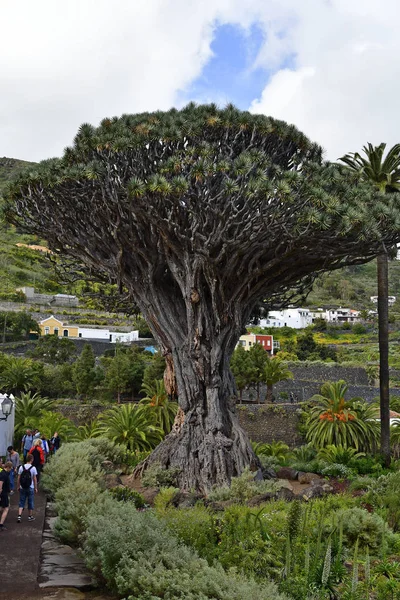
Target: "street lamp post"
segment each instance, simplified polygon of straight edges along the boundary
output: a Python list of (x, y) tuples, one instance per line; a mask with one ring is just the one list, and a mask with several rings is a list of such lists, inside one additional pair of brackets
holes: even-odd
[(11, 393), (11, 395), (4, 394), (0, 394), (1, 409), (4, 416), (0, 417), (0, 421), (7, 421), (8, 417), (11, 413), (14, 403), (14, 397)]

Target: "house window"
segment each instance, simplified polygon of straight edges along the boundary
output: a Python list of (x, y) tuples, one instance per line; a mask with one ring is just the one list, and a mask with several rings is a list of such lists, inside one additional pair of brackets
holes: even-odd
[(49, 327), (45, 327), (44, 330), (45, 335), (49, 335), (50, 331), (50, 328)]
[(64, 337), (68, 337), (69, 335), (69, 333), (67, 329), (64, 329), (63, 334)]
[(246, 342), (243, 340), (239, 340), (238, 344), (241, 346), (245, 346), (244, 347), (246, 346)]
[(59, 328), (54, 328), (54, 335), (57, 336), (59, 335)]
[(81, 338), (82, 338), (82, 334), (83, 333), (79, 332), (78, 337)]
[(252, 345), (252, 342), (249, 341), (248, 343), (249, 347)]

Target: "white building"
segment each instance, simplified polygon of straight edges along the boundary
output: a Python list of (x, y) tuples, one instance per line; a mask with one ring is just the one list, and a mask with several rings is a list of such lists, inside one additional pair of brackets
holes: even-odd
[(100, 340), (107, 341), (111, 343), (117, 343), (115, 342), (127, 343), (139, 340), (139, 331), (136, 330), (128, 332), (120, 332), (110, 331), (107, 329), (102, 329), (86, 328), (78, 327), (78, 337), (83, 339)]
[(361, 312), (353, 309), (340, 307), (336, 309), (330, 309), (326, 311), (326, 321), (334, 323), (355, 323), (360, 321), (359, 313)]
[[(395, 304), (396, 300), (396, 296), (388, 296), (388, 302), (389, 306), (391, 306)], [(371, 296), (370, 299), (370, 301), (376, 304), (378, 301), (378, 296)]]
[(283, 327), (285, 326), (297, 329), (302, 329), (312, 324), (312, 317), (309, 309), (305, 308), (289, 308), (277, 311), (270, 311), (267, 318), (260, 320), (260, 326), (265, 327)]
[(6, 398), (5, 394), (0, 393), (0, 456), (5, 456), (7, 452), (7, 447), (13, 444), (14, 431), (15, 417), (15, 404), (13, 400), (10, 416), (9, 414), (6, 420), (1, 407), (2, 402)]

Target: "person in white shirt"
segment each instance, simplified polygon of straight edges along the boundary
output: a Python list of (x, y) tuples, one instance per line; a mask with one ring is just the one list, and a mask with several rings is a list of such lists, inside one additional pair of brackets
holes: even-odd
[(28, 505), (28, 521), (34, 521), (35, 517), (33, 516), (34, 504), (34, 493), (38, 493), (37, 480), (37, 471), (33, 464), (33, 458), (32, 454), (28, 454), (26, 463), (18, 468), (18, 481), (17, 486), (20, 493), (17, 522), (20, 523), (22, 518), (22, 513), (25, 507), (26, 501)]

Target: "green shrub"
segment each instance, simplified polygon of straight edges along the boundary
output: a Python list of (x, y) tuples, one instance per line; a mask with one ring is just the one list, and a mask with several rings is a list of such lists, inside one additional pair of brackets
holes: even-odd
[(145, 487), (176, 487), (177, 483), (177, 478), (180, 472), (180, 468), (174, 468), (166, 469), (159, 464), (155, 463), (155, 464), (149, 466), (145, 472), (142, 478), (142, 485)]
[(364, 496), (363, 501), (372, 505), (377, 512), (387, 521), (389, 525), (395, 532), (400, 531), (400, 472), (396, 472), (380, 476), (370, 485), (367, 494)]
[(329, 477), (337, 477), (343, 479), (347, 479), (353, 476), (354, 471), (345, 465), (338, 463), (334, 463), (326, 466), (320, 471), (322, 475)]
[(349, 466), (358, 473), (362, 475), (367, 475), (371, 474), (378, 475), (382, 474), (383, 468), (379, 461), (378, 461), (372, 456), (366, 456), (355, 459), (349, 462)]
[(158, 516), (164, 514), (167, 509), (172, 503), (179, 492), (179, 489), (174, 487), (161, 487), (159, 492), (156, 497), (154, 503), (155, 508)]
[(125, 502), (132, 502), (137, 509), (143, 508), (145, 506), (145, 502), (143, 496), (139, 492), (130, 489), (126, 487), (117, 487), (109, 489), (109, 491), (114, 499), (118, 501)]
[(270, 492), (275, 492), (279, 489), (280, 484), (272, 480), (260, 481), (254, 481), (255, 473), (246, 468), (241, 476), (232, 478), (230, 487), (228, 486), (215, 487), (208, 495), (208, 500), (217, 502), (219, 501), (232, 500), (239, 503), (245, 503), (251, 498), (257, 495)]
[(341, 514), (343, 525), (343, 534), (349, 545), (353, 546), (358, 539), (360, 547), (368, 546), (370, 548), (377, 549), (381, 547), (387, 528), (386, 524), (380, 516), (376, 514), (372, 514), (361, 508), (353, 508), (344, 510)]
[(322, 460), (329, 464), (340, 464), (348, 466), (351, 461), (355, 461), (365, 456), (365, 454), (357, 451), (355, 448), (347, 447), (340, 445), (328, 445), (325, 447), (320, 449), (318, 453), (318, 459)]
[(84, 545), (84, 553), (87, 564), (110, 588), (130, 600), (208, 600), (242, 600), (247, 597), (256, 600), (282, 600), (286, 597), (279, 594), (275, 585), (270, 583), (258, 584), (251, 580), (240, 579), (234, 572), (225, 573), (222, 567), (216, 565), (211, 567), (192, 550), (180, 544), (178, 540), (170, 534), (166, 526), (149, 513), (139, 513), (129, 504), (112, 502), (107, 493), (102, 495), (107, 498), (94, 504), (87, 518), (87, 526)]
[(211, 565), (217, 556), (218, 530), (214, 517), (210, 510), (200, 503), (191, 508), (170, 508), (161, 516), (170, 531), (180, 539), (184, 543), (198, 552), (201, 557), (206, 559)]
[(100, 438), (94, 438), (85, 441), (66, 444), (62, 445), (60, 449), (45, 466), (41, 480), (44, 488), (47, 492), (54, 496), (55, 493), (70, 482), (82, 477), (99, 483), (103, 474), (101, 466), (104, 461), (122, 462), (124, 455), (124, 448), (116, 445), (112, 442), (108, 440)]
[(88, 513), (91, 509), (91, 505), (95, 502), (101, 493), (101, 488), (99, 484), (86, 476), (72, 480), (68, 480), (59, 490), (55, 492), (55, 498), (58, 515), (55, 525), (55, 532), (61, 540), (67, 543), (77, 544), (81, 535), (85, 529), (85, 519)]

